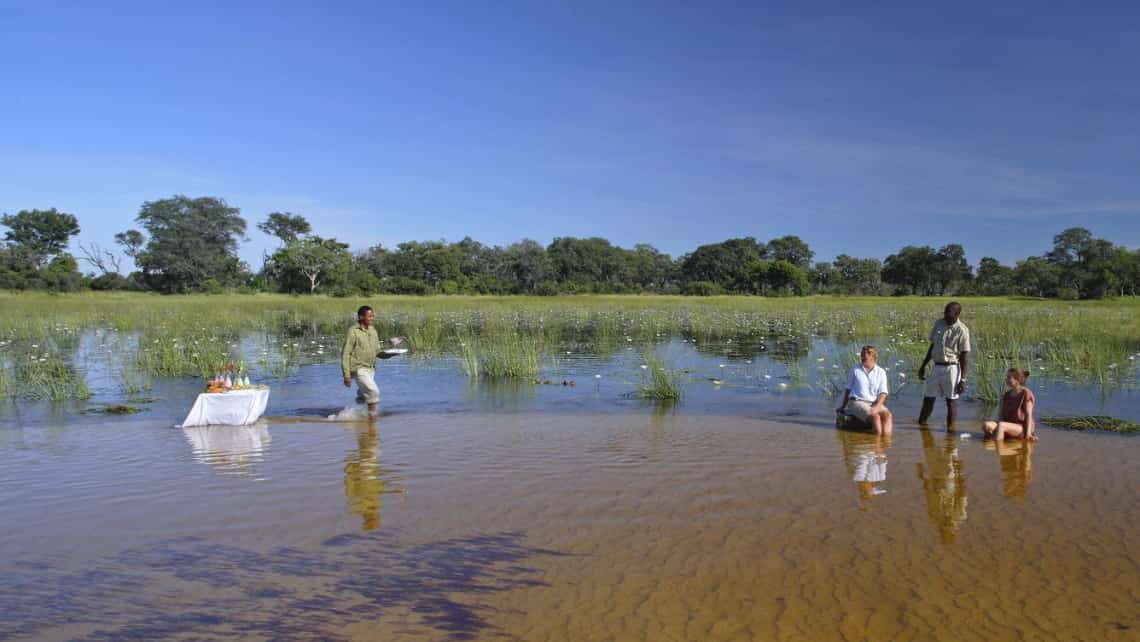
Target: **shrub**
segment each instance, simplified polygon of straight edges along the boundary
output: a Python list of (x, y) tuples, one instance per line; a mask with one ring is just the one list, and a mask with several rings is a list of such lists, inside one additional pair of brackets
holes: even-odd
[(684, 284), (681, 289), (681, 293), (688, 296), (712, 296), (719, 295), (724, 293), (724, 288), (718, 284), (707, 281), (697, 281)]

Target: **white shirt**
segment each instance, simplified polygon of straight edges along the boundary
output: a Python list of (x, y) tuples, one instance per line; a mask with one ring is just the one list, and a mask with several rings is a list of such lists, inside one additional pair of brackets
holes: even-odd
[(876, 364), (869, 373), (864, 368), (862, 364), (852, 368), (849, 374), (847, 387), (852, 398), (872, 402), (876, 401), (880, 394), (888, 394), (888, 378), (884, 369)]

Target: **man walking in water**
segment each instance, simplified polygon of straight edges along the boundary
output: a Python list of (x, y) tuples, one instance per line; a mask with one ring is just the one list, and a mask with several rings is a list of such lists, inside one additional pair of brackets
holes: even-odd
[[(930, 345), (918, 373), (919, 380), (926, 380), (923, 403), (918, 422), (925, 425), (933, 410), (935, 398), (941, 395), (947, 402), (947, 431), (953, 430), (957, 417), (957, 399), (965, 389), (967, 381), (967, 359), (971, 348), (970, 331), (959, 319), (961, 312), (961, 304), (952, 301), (944, 308), (944, 317), (935, 322), (930, 334)], [(933, 358), (934, 366), (929, 378), (926, 377), (926, 368)]]
[[(376, 357), (388, 359), (391, 355), (382, 352), (379, 337), (373, 325), (374, 313), (370, 306), (361, 306), (357, 312), (358, 324), (348, 330), (342, 352), (342, 364), (343, 382), (346, 387), (351, 387), (353, 377), (357, 384), (357, 403), (367, 403), (369, 419), (374, 419), (377, 415), (377, 405), (379, 398), (379, 390), (374, 378)], [(392, 339), (392, 343), (398, 343), (399, 339)]]

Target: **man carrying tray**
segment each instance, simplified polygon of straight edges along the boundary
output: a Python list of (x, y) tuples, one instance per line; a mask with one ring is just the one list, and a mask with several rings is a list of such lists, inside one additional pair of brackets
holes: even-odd
[[(342, 353), (342, 366), (344, 387), (350, 387), (354, 378), (357, 384), (357, 403), (366, 403), (370, 420), (377, 416), (377, 405), (379, 398), (379, 390), (375, 380), (375, 358), (388, 359), (399, 352), (383, 350), (377, 332), (373, 326), (374, 312), (370, 306), (361, 306), (357, 312), (358, 324), (350, 328), (347, 332)], [(388, 340), (393, 346), (401, 344), (401, 339), (397, 337)]]

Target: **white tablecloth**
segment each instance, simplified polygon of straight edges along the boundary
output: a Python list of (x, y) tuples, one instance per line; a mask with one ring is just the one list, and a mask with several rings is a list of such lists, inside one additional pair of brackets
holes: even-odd
[(254, 423), (264, 412), (268, 403), (269, 389), (250, 389), (217, 393), (200, 393), (187, 417), (181, 425), (184, 427), (210, 425), (245, 425)]

